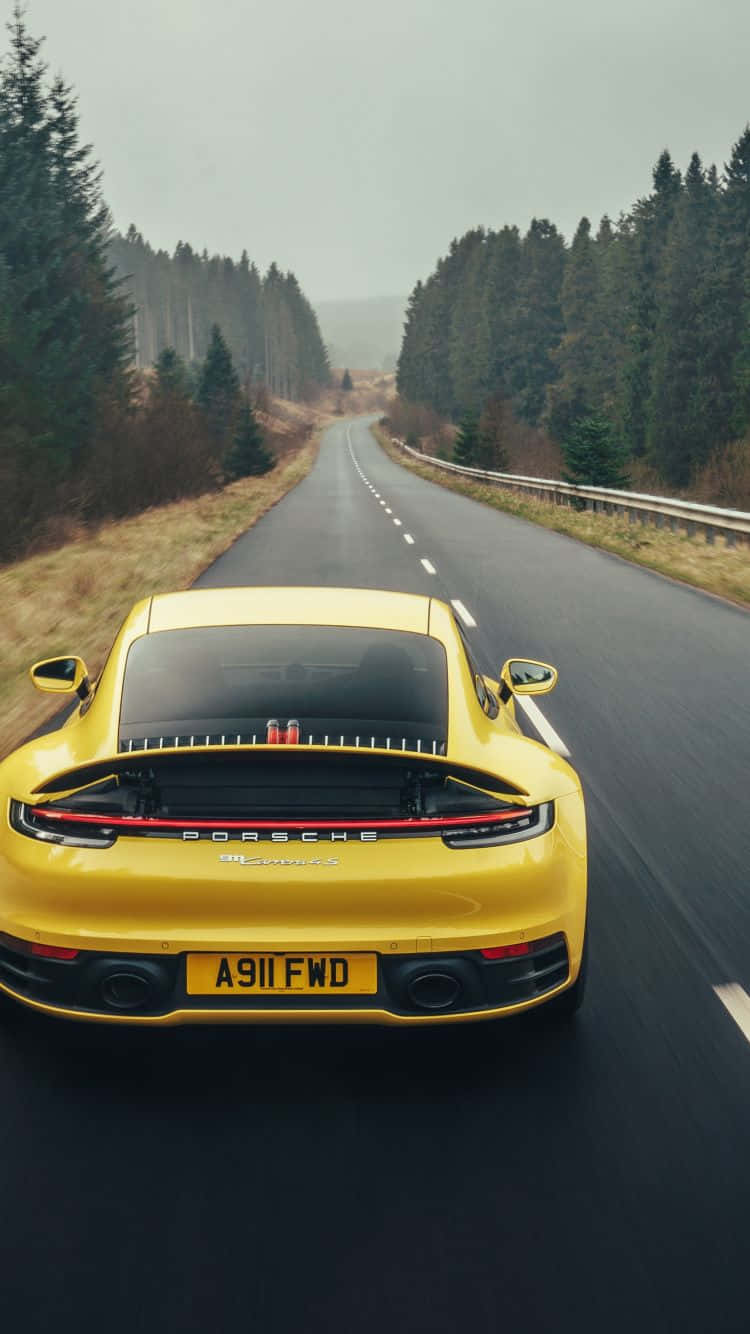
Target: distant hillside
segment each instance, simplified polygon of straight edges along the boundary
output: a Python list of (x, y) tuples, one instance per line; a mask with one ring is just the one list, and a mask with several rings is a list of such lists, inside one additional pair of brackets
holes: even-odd
[(394, 369), (401, 345), (406, 301), (404, 297), (382, 297), (382, 298), (324, 301), (317, 304), (316, 312), (324, 341), (328, 347), (330, 364), (336, 366), (347, 366), (353, 369)]

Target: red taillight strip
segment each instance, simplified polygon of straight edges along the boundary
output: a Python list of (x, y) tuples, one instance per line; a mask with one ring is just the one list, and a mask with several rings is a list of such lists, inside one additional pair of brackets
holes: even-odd
[(231, 829), (308, 830), (362, 830), (383, 829), (402, 830), (495, 824), (531, 816), (532, 809), (521, 808), (481, 815), (426, 817), (406, 819), (342, 820), (287, 820), (282, 817), (276, 820), (254, 819), (216, 821), (200, 819), (192, 820), (174, 820), (152, 817), (107, 816), (103, 815), (72, 813), (37, 806), (31, 809), (31, 815), (40, 819), (62, 821), (71, 824), (102, 825), (115, 829), (171, 829), (176, 830), (199, 829), (227, 830)]

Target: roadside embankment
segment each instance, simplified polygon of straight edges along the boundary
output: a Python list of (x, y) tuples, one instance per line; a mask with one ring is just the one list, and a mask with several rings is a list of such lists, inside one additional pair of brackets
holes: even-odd
[(381, 426), (373, 426), (373, 430), (381, 446), (393, 461), (430, 481), (505, 512), (541, 525), (703, 590), (730, 599), (750, 609), (750, 544), (727, 548), (723, 543), (707, 544), (702, 538), (641, 525), (633, 525), (616, 516), (572, 510), (522, 496), (487, 483), (475, 482), (414, 460), (391, 442), (390, 434)]
[(74, 652), (83, 656), (93, 675), (99, 670), (124, 615), (135, 601), (153, 593), (183, 588), (307, 474), (317, 455), (320, 429), (301, 448), (283, 455), (271, 472), (259, 477), (247, 477), (223, 489), (152, 509), (128, 519), (103, 523), (55, 550), (28, 557), (0, 571), (0, 603), (3, 613), (0, 635), (0, 756), (5, 754), (60, 708), (61, 697), (40, 695), (30, 683), (26, 670), (37, 659)]

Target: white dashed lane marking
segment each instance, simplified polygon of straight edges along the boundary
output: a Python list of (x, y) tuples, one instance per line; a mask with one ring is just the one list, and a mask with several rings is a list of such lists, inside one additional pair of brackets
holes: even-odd
[(452, 599), (451, 604), (464, 623), (469, 628), (475, 628), (477, 624), (475, 619), (468, 610), (462, 601), (456, 599)]
[[(570, 758), (570, 752), (556, 731), (533, 700), (527, 696), (515, 696), (516, 703), (522, 710), (533, 727), (545, 743), (563, 757)], [(750, 1000), (741, 987), (733, 983), (714, 989), (750, 1042)], [(350, 432), (347, 427), (347, 439), (352, 459), (363, 481), (388, 515), (393, 514), (386, 502), (364, 476), (352, 448)], [(461, 599), (451, 599), (451, 605), (468, 629), (476, 628), (478, 624)], [(436, 568), (428, 558), (420, 558), (420, 562), (427, 574), (436, 575)], [(407, 545), (415, 545), (415, 538), (405, 531), (402, 535)], [(394, 517), (393, 522), (397, 527), (402, 527), (402, 521)]]
[(750, 1042), (750, 999), (742, 986), (736, 983), (730, 983), (714, 986), (713, 990), (741, 1031), (748, 1042)]

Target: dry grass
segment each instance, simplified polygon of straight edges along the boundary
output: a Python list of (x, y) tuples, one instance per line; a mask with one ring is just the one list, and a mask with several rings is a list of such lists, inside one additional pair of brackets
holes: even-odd
[(5, 754), (60, 707), (60, 700), (36, 693), (26, 675), (28, 666), (39, 657), (75, 652), (84, 657), (93, 673), (99, 670), (123, 616), (134, 602), (149, 594), (188, 587), (197, 575), (309, 472), (317, 453), (317, 435), (295, 453), (287, 454), (264, 477), (243, 479), (222, 491), (156, 508), (130, 519), (104, 523), (95, 532), (82, 532), (61, 548), (30, 557), (0, 571), (0, 598), (4, 613), (0, 637), (0, 753)]
[(704, 590), (725, 597), (750, 608), (750, 544), (727, 548), (722, 538), (717, 538), (714, 545), (707, 544), (702, 536), (690, 538), (685, 534), (629, 522), (621, 517), (588, 512), (580, 513), (485, 484), (472, 482), (452, 476), (426, 464), (417, 463), (390, 442), (390, 438), (383, 429), (375, 427), (379, 442), (394, 461), (427, 479), (500, 510), (547, 527)]

